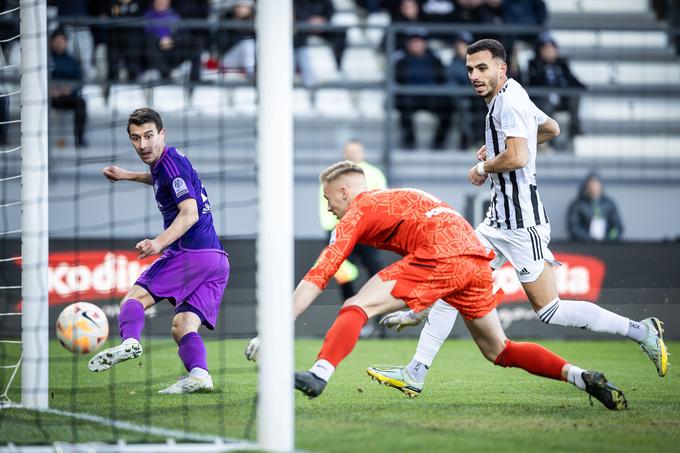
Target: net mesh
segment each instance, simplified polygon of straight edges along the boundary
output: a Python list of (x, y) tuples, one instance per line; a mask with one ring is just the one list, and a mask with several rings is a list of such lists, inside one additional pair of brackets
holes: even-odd
[[(249, 448), (237, 439), (254, 439), (253, 425), (256, 394), (255, 366), (241, 359), (244, 340), (255, 335), (255, 278), (254, 239), (257, 204), (255, 176), (255, 89), (250, 78), (200, 66), (201, 82), (193, 79), (186, 54), (179, 57), (168, 77), (151, 68), (133, 80), (124, 70), (112, 78), (90, 72), (102, 64), (96, 41), (96, 25), (48, 12), (51, 37), (46, 44), (52, 53), (54, 35), (65, 32), (68, 53), (80, 64), (81, 74), (70, 80), (51, 66), (49, 128), (50, 166), (49, 174), (50, 246), (49, 270), (50, 368), (49, 410), (40, 412), (21, 410), (21, 373), (17, 373), (21, 360), (21, 267), (18, 258), (21, 252), (19, 61), (1, 61), (0, 99), (10, 100), (0, 126), (9, 128), (0, 150), (0, 234), (0, 393), (7, 406), (0, 412), (1, 444), (50, 444), (56, 442), (154, 443), (170, 438), (183, 442), (216, 442), (220, 448)], [(113, 165), (135, 171), (148, 171), (131, 146), (126, 131), (127, 118), (134, 109), (149, 106), (161, 114), (167, 134), (166, 143), (187, 154), (209, 195), (214, 225), (231, 262), (231, 273), (214, 332), (201, 328), (215, 390), (206, 394), (170, 396), (156, 394), (186, 374), (170, 332), (174, 310), (165, 300), (147, 310), (142, 342), (145, 351), (138, 360), (112, 368), (108, 373), (90, 373), (86, 363), (93, 354), (77, 355), (66, 350), (56, 341), (54, 329), (57, 316), (67, 305), (85, 300), (102, 308), (108, 317), (110, 333), (104, 348), (119, 344), (117, 321), (120, 301), (140, 273), (156, 258), (138, 261), (134, 247), (140, 239), (156, 237), (164, 227), (151, 187), (126, 181), (110, 184), (102, 175), (102, 167)], [(19, 57), (18, 34), (2, 41), (4, 53), (10, 60)], [(140, 25), (112, 21), (107, 27), (107, 33), (140, 32)], [(18, 7), (8, 10), (1, 17), (13, 16), (18, 27)], [(207, 32), (204, 21), (193, 30), (198, 37)], [(187, 24), (182, 25), (183, 36), (192, 35)], [(117, 49), (126, 61), (125, 49)]]

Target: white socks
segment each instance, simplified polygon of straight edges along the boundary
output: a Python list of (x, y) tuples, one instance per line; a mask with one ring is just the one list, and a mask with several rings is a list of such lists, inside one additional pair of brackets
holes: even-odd
[(648, 330), (646, 326), (640, 323), (630, 320), (626, 336), (631, 339), (635, 341), (640, 342), (644, 339), (647, 334), (647, 330)]
[(583, 379), (582, 374), (585, 370), (573, 365), (571, 365), (567, 372), (568, 373), (567, 378), (567, 382), (575, 386), (581, 390), (585, 390), (586, 385)]
[(139, 342), (137, 339), (133, 338), (128, 338), (123, 341), (122, 341), (121, 345), (135, 344), (139, 344)]
[(645, 332), (644, 325), (639, 329), (633, 329), (629, 336), (630, 319), (626, 318), (604, 309), (594, 303), (584, 301), (570, 300), (561, 300), (558, 297), (551, 302), (536, 313), (541, 320), (547, 324), (560, 325), (570, 327), (576, 327), (596, 332), (614, 334), (628, 337), (639, 342), (639, 331)]
[[(453, 328), (457, 317), (458, 311), (450, 305), (442, 300), (438, 300), (432, 307), (421, 333), (417, 349), (412, 361), (407, 367), (408, 374), (420, 382), (424, 381), (425, 376), (440, 348), (443, 343), (448, 337)], [(420, 367), (416, 368), (419, 364), (425, 365)]]
[(191, 377), (192, 377), (200, 379), (204, 379), (210, 376), (209, 372), (207, 370), (197, 367), (193, 367), (189, 373)]
[(315, 362), (313, 366), (309, 370), (310, 372), (319, 378), (327, 382), (328, 382), (335, 370), (335, 367), (331, 363), (324, 359), (320, 359)]
[(408, 375), (418, 382), (424, 382), (426, 375), (429, 370), (429, 366), (426, 365), (414, 359), (412, 359), (410, 363), (407, 365), (406, 370)]

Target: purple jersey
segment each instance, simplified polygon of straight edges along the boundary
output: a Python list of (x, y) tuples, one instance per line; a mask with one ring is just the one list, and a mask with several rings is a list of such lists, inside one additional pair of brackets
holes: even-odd
[(178, 205), (189, 197), (196, 200), (199, 219), (183, 236), (169, 246), (168, 249), (175, 250), (187, 249), (196, 250), (212, 249), (217, 250), (223, 250), (213, 224), (210, 205), (206, 191), (201, 182), (196, 171), (186, 156), (172, 147), (166, 146), (160, 158), (151, 168), (151, 172), (156, 200), (164, 221), (164, 229), (168, 228), (179, 213)]

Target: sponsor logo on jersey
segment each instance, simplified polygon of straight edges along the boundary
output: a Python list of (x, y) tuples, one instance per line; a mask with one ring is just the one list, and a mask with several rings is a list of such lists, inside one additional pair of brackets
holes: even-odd
[(431, 218), (438, 215), (446, 213), (455, 214), (453, 215), (457, 214), (455, 210), (449, 207), (444, 206), (440, 206), (432, 209), (426, 212), (425, 215), (427, 218)]
[(176, 197), (180, 197), (187, 194), (188, 190), (187, 186), (185, 182), (182, 178), (177, 177), (173, 180), (172, 184)]

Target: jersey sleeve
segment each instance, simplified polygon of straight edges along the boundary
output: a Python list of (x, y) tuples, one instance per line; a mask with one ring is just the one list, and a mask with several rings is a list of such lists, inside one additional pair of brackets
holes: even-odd
[(537, 125), (542, 125), (546, 123), (549, 117), (549, 116), (536, 106), (534, 104), (534, 117), (535, 115)]
[(176, 205), (189, 198), (192, 198), (198, 201), (199, 194), (196, 193), (192, 182), (193, 174), (193, 170), (190, 164), (187, 162), (172, 161), (168, 167), (167, 175), (171, 186), (170, 192)]
[(528, 110), (526, 105), (513, 99), (505, 99), (499, 113), (501, 129), (504, 133), (506, 137), (518, 137), (529, 138), (529, 130), (528, 117), (529, 113), (533, 113)]
[(343, 262), (348, 258), (362, 233), (364, 226), (362, 220), (364, 217), (363, 211), (357, 207), (355, 208), (350, 208), (340, 221), (336, 228), (330, 243), (321, 253), (316, 263), (305, 276), (304, 280), (312, 283), (322, 290), (324, 290), (330, 280), (340, 267)]

